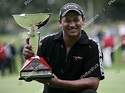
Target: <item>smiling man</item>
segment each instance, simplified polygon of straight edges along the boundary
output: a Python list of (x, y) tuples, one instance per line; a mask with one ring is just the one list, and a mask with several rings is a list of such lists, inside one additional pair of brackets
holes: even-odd
[[(96, 91), (99, 85), (100, 80), (104, 79), (104, 75), (102, 63), (102, 53), (99, 45), (87, 36), (87, 34), (82, 30), (82, 26), (84, 26), (85, 19), (84, 14), (82, 9), (78, 4), (74, 3), (67, 3), (60, 9), (59, 18), (60, 28), (61, 26), (62, 30), (56, 34), (49, 36), (48, 36), (42, 40), (41, 39), (42, 46), (39, 48), (38, 53), (39, 56), (44, 58), (50, 66), (51, 66), (54, 78), (48, 79), (42, 79), (36, 80), (39, 82), (44, 84), (44, 88), (43, 93), (96, 93)], [(32, 50), (32, 46), (28, 44), (24, 48), (23, 52), (24, 56), (26, 59), (32, 56), (34, 56), (34, 52)]]

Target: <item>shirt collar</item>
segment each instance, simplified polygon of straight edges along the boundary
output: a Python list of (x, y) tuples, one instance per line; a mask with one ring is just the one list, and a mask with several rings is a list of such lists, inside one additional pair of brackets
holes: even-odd
[[(80, 38), (77, 42), (80, 44), (88, 44), (89, 39), (88, 38), (87, 33), (86, 35), (85, 31), (82, 30), (82, 33)], [(63, 40), (63, 32), (61, 30), (59, 33), (55, 35), (54, 40), (58, 40), (56, 41), (60, 40)]]

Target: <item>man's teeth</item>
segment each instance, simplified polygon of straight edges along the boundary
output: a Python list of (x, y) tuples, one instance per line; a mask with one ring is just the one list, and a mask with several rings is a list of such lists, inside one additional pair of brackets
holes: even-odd
[(78, 28), (71, 29), (73, 28), (69, 29), (70, 30), (76, 30)]

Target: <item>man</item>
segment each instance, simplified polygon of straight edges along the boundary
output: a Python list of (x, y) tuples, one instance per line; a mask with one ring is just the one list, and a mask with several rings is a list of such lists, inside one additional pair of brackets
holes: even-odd
[(122, 60), (121, 61), (122, 63), (125, 62), (125, 22), (123, 21), (124, 22), (120, 22), (120, 25), (119, 23), (118, 27), (120, 38), (121, 47), (122, 53)]
[(7, 59), (5, 49), (4, 43), (3, 45), (0, 41), (0, 65), (1, 75), (2, 77), (5, 76), (6, 63), (6, 57)]
[[(39, 82), (44, 84), (44, 89), (43, 93), (96, 93), (99, 83), (100, 80), (104, 79), (104, 74), (102, 64), (102, 54), (99, 47), (93, 40), (89, 39), (86, 33), (82, 30), (82, 26), (84, 25), (84, 14), (82, 9), (78, 4), (72, 3), (68, 3), (61, 8), (59, 15), (60, 18), (59, 21), (62, 31), (56, 34), (46, 37), (41, 41), (42, 45), (39, 49), (38, 51), (38, 55), (44, 58), (52, 68), (54, 78), (48, 79), (42, 79), (36, 80)], [(33, 51), (32, 50), (32, 46), (30, 45), (26, 45), (23, 51), (23, 53), (26, 59), (30, 57), (35, 55)]]

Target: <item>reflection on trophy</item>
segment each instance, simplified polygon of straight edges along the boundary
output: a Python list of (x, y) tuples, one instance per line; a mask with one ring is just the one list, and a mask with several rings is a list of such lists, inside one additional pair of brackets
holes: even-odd
[[(36, 55), (37, 53), (39, 43), (40, 35), (39, 28), (47, 24), (51, 17), (52, 13), (39, 13), (35, 14), (21, 14), (13, 15), (14, 18), (17, 23), (22, 27), (28, 29), (29, 33), (28, 31), (29, 44), (33, 45), (33, 51), (34, 51)], [(24, 64), (20, 72), (20, 76), (19, 80), (29, 80), (45, 78), (51, 78), (53, 77), (52, 73), (52, 69), (51, 68), (43, 58), (38, 56), (36, 56), (34, 57), (28, 58)]]

